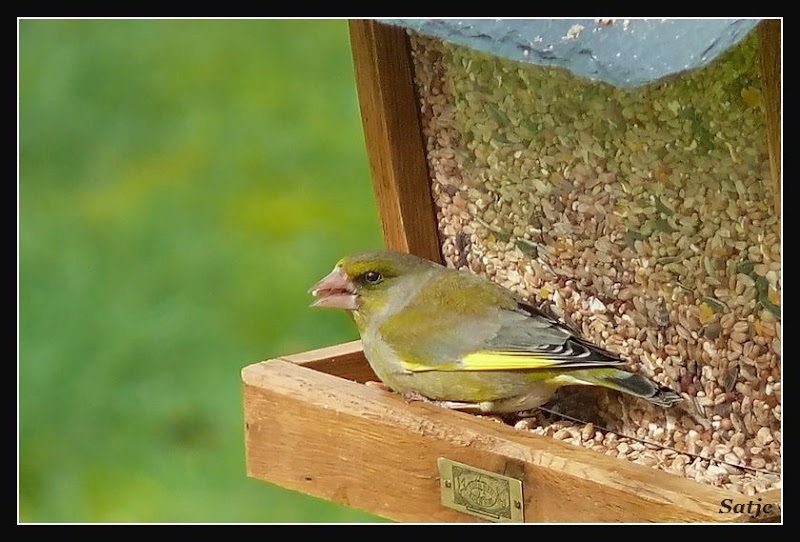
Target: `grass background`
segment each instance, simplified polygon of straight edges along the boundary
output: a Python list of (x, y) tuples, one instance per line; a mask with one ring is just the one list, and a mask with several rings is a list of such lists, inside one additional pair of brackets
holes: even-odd
[(19, 25), (19, 520), (25, 522), (294, 522), (375, 521), (372, 516), (245, 478), (239, 369), (253, 361), (357, 338), (355, 329), (344, 314), (309, 309), (307, 289), (345, 253), (383, 246), (369, 177), (345, 21), (20, 20)]

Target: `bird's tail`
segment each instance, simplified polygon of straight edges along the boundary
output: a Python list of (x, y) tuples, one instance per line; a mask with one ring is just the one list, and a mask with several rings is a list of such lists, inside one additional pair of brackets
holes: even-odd
[(672, 390), (657, 383), (641, 375), (618, 369), (608, 368), (610, 369), (602, 369), (578, 371), (572, 374), (573, 377), (592, 385), (597, 385), (616, 390), (645, 399), (655, 404), (666, 408), (682, 400), (681, 396)]

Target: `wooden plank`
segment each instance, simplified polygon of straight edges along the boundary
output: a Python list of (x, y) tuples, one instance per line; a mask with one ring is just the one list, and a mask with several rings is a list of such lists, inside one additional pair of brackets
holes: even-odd
[(726, 498), (741, 500), (747, 497), (538, 435), (522, 433), (496, 421), (417, 402), (406, 402), (400, 396), (329, 375), (292, 362), (274, 360), (248, 366), (243, 371), (247, 467), (249, 476), (402, 521), (428, 522), (481, 521), (441, 506), (436, 458), (443, 457), (490, 471), (511, 475), (523, 480), (526, 522), (661, 522), (738, 521), (744, 518), (719, 513), (720, 503)]
[(772, 180), (774, 184), (775, 202), (775, 208), (779, 218), (781, 214), (781, 52), (781, 19), (768, 19), (761, 22), (758, 27), (761, 71), (762, 75), (762, 88), (764, 93), (767, 125), (767, 132)]
[(433, 203), (417, 100), (413, 80), (413, 70), (408, 39), (403, 29), (369, 20), (351, 20), (349, 25), (361, 114), (373, 183), (387, 248), (418, 255), (441, 263), (442, 259), (438, 238), (436, 216)]
[(292, 355), (279, 357), (281, 360), (303, 365), (312, 369), (356, 382), (362, 383), (379, 380), (364, 358), (361, 340), (350, 342)]
[(352, 359), (357, 359), (362, 363), (364, 362), (363, 349), (360, 339), (349, 342), (335, 345), (289, 355), (281, 356), (280, 359), (294, 363), (300, 364), (321, 361), (344, 361)]

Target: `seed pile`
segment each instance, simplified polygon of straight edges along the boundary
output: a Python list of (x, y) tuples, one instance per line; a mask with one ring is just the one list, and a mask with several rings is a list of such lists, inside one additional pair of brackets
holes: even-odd
[[(491, 278), (536, 305), (544, 305), (587, 338), (625, 357), (634, 369), (681, 393), (685, 401), (669, 411), (614, 392), (594, 392), (593, 423), (583, 424), (540, 416), (518, 422), (517, 427), (748, 494), (780, 487), (781, 411), (781, 282), (780, 225), (775, 213), (755, 34), (709, 67), (640, 89), (621, 89), (575, 77), (563, 69), (521, 64), (411, 33), (415, 72), (444, 257), (450, 266), (465, 267)], [(659, 444), (654, 447), (616, 433)]]

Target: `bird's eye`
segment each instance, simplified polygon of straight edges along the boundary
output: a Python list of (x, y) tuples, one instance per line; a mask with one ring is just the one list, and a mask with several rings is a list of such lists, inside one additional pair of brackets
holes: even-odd
[(383, 278), (381, 274), (375, 271), (369, 271), (364, 274), (364, 280), (369, 283), (374, 284), (380, 282)]

